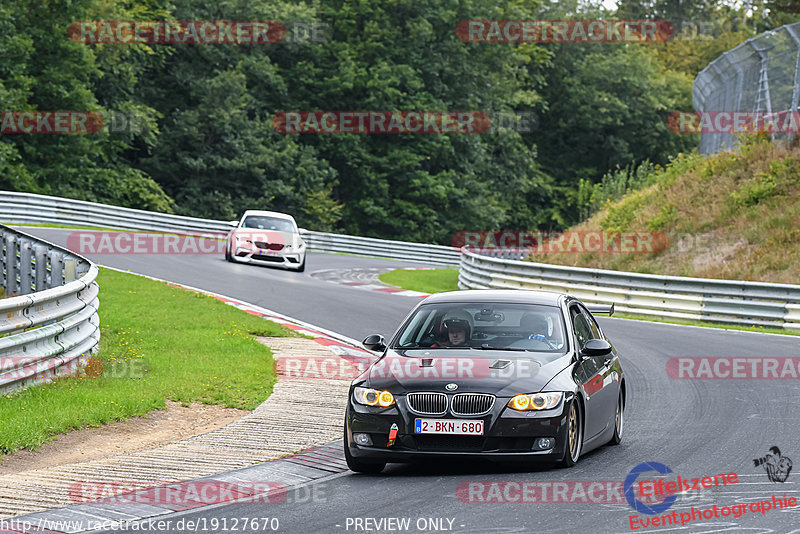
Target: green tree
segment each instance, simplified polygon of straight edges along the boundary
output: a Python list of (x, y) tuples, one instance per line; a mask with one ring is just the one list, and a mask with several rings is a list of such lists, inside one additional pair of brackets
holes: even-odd
[(589, 45), (567, 44), (555, 46), (553, 65), (547, 75), (548, 84), (545, 92), (548, 108), (541, 118), (542, 127), (536, 139), (542, 168), (556, 179), (569, 203), (562, 207), (564, 222), (577, 221), (577, 214), (573, 209), (578, 184), (581, 179), (596, 183), (608, 170), (648, 160), (663, 166), (673, 154), (693, 149), (697, 142), (696, 136), (677, 135), (668, 129), (666, 119), (671, 111), (692, 110), (691, 93), (692, 77), (665, 69), (658, 59), (654, 50), (639, 46), (600, 45), (601, 49), (588, 49)]
[[(96, 54), (89, 46), (67, 39), (67, 27), (73, 21), (86, 19), (88, 14), (96, 12), (99, 4), (96, 0), (53, 0), (46, 2), (22, 2), (2, 7), (0, 45), (0, 110), (66, 110), (106, 112), (95, 95), (94, 82), (103, 76)], [(132, 168), (123, 155), (129, 143), (106, 133), (92, 134), (48, 135), (22, 134), (3, 136), (0, 154), (0, 170), (4, 173), (3, 186), (22, 191), (31, 191), (150, 209), (170, 210), (171, 202), (158, 185), (143, 173)], [(122, 99), (110, 98), (108, 104), (122, 104)]]

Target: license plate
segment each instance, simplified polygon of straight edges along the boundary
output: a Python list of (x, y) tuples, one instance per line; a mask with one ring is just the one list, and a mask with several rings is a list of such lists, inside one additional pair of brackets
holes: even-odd
[(484, 431), (484, 420), (478, 420), (439, 419), (425, 419), (417, 418), (415, 421), (415, 433), (420, 434), (440, 434), (463, 435), (483, 435)]

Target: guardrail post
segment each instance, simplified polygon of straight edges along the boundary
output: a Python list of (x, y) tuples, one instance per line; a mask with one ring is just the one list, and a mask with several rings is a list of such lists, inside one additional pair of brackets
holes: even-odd
[(57, 250), (51, 250), (49, 254), (50, 258), (50, 273), (49, 288), (57, 287), (64, 284), (64, 258), (62, 253)]
[(47, 283), (47, 247), (44, 245), (35, 245), (34, 248), (35, 274), (35, 291), (41, 291), (48, 288)]
[(64, 262), (64, 279), (65, 283), (71, 282), (77, 279), (76, 274), (78, 263), (78, 259), (66, 259)]
[(80, 278), (89, 271), (90, 267), (90, 265), (84, 262), (78, 261), (75, 269), (75, 273), (76, 279)]
[(5, 289), (7, 285), (6, 275), (7, 271), (7, 258), (5, 238), (5, 233), (0, 233), (0, 285)]
[[(757, 98), (755, 112), (759, 113), (763, 111), (767, 114), (772, 115), (772, 110), (771, 97), (769, 83), (769, 56), (766, 48), (759, 48), (754, 40), (747, 41), (760, 57), (760, 72), (758, 84)], [(774, 131), (770, 136), (773, 141), (776, 139)]]
[(21, 296), (33, 292), (32, 261), (32, 243), (27, 238), (20, 238), (19, 241), (20, 258), (19, 265), (19, 272), (20, 284), (19, 289)]
[(18, 294), (18, 280), (17, 259), (17, 237), (13, 235), (6, 235), (4, 240), (5, 252), (5, 282), (6, 296), (10, 296)]

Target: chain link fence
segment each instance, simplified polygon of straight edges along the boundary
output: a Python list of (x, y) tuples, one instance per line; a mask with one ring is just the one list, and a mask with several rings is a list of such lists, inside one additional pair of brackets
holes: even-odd
[[(775, 29), (752, 38), (721, 56), (708, 65), (695, 79), (693, 90), (694, 107), (697, 112), (720, 111), (734, 111), (767, 114), (800, 110), (800, 21)], [(713, 153), (735, 146), (737, 134), (733, 132), (715, 133), (701, 133), (699, 153)], [(794, 133), (772, 133), (773, 140), (782, 139), (790, 142)]]

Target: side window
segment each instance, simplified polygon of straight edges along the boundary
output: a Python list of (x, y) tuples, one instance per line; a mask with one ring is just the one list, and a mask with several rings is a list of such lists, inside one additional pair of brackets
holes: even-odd
[(582, 308), (581, 307), (582, 314), (586, 319), (591, 330), (592, 336), (590, 336), (594, 339), (604, 339), (604, 338), (593, 316), (589, 312)]
[(592, 331), (589, 322), (577, 306), (570, 307), (573, 325), (573, 330), (577, 340), (580, 349), (582, 350), (588, 340), (592, 339)]
[(425, 331), (425, 328), (431, 324), (431, 320), (434, 314), (431, 312), (422, 311), (416, 315), (409, 324), (398, 341), (398, 346), (405, 346), (412, 345), (420, 341), (421, 336), (420, 333)]

